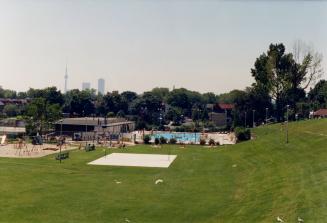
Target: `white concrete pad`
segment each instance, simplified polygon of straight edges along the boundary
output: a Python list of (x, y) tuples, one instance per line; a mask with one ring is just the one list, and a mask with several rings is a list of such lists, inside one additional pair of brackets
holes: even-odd
[(151, 167), (168, 168), (171, 164), (176, 158), (178, 156), (174, 155), (166, 155), (146, 154), (142, 154), (122, 153), (113, 153), (109, 155), (108, 155), (96, 160), (89, 163), (91, 165), (100, 165), (121, 166), (142, 167)]

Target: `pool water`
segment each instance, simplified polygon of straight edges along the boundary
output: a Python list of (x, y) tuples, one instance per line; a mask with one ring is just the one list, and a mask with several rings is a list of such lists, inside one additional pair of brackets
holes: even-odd
[(179, 143), (182, 142), (191, 142), (196, 143), (200, 142), (201, 133), (168, 133), (162, 132), (160, 133), (156, 133), (151, 136), (151, 139), (154, 140), (155, 138), (159, 138), (163, 137), (167, 139), (168, 141), (173, 138), (175, 138)]

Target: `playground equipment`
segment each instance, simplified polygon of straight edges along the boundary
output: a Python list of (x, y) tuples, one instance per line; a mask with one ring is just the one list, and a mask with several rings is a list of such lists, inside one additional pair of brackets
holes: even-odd
[(95, 149), (95, 145), (94, 144), (90, 145), (92, 144), (87, 144), (85, 148), (86, 153), (87, 152), (94, 151)]
[(39, 149), (42, 150), (43, 144), (43, 140), (41, 136), (39, 135), (35, 136), (32, 139), (32, 144), (33, 146), (31, 152), (39, 152)]
[(4, 134), (1, 138), (0, 146), (2, 146), (6, 145), (6, 140), (7, 136), (5, 135)]

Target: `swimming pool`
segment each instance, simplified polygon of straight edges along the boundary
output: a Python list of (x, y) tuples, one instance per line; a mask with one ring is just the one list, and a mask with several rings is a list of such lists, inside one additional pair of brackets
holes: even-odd
[(198, 143), (200, 142), (201, 134), (202, 133), (180, 133), (176, 132), (172, 133), (162, 132), (157, 132), (159, 133), (154, 133), (151, 137), (152, 140), (156, 139), (154, 138), (159, 138), (163, 137), (167, 139), (168, 141), (173, 138), (177, 140), (178, 143), (190, 143), (188, 142)]

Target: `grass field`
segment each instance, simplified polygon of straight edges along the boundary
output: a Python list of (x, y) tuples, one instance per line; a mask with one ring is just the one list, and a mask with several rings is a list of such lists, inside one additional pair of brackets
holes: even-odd
[[(85, 164), (104, 155), (102, 149), (88, 153), (80, 151), (71, 152), (71, 158), (60, 164), (54, 160), (54, 155), (38, 159), (18, 159), (0, 158), (0, 222), (15, 222), (51, 223), (72, 222), (80, 223), (99, 222), (138, 222), (142, 223), (171, 222), (181, 223), (186, 222), (212, 223), (219, 222), (276, 222), (276, 217), (280, 216), (287, 222), (296, 222), (299, 216), (307, 222), (327, 222), (327, 120), (316, 120), (290, 124), (290, 143), (286, 145), (284, 136), (280, 124), (267, 127), (260, 127), (255, 130), (256, 140), (235, 145), (211, 149), (195, 146), (181, 149), (177, 146), (166, 146), (162, 149), (140, 146), (127, 149), (125, 152), (166, 154), (169, 148), (172, 154), (178, 154), (177, 158), (169, 169), (96, 166), (90, 166)], [(154, 182), (159, 178), (164, 180), (163, 184), (155, 185)], [(114, 182), (121, 181), (121, 185)]]

